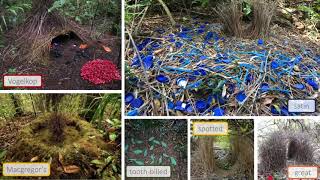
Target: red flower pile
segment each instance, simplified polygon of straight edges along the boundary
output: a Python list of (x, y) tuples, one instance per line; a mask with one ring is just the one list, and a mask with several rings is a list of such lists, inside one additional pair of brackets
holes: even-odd
[(85, 80), (87, 80), (97, 85), (106, 83), (110, 83), (113, 80), (121, 80), (121, 76), (118, 70), (117, 69), (116, 65), (115, 65), (110, 61), (108, 60), (97, 59), (90, 61), (83, 65), (83, 67), (81, 69), (81, 77)]

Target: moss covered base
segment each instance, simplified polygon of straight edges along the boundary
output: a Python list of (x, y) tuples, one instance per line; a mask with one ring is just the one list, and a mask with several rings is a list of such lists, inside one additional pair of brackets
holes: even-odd
[[(51, 162), (51, 178), (94, 178), (96, 175), (96, 168), (89, 163), (95, 159), (99, 159), (101, 155), (109, 150), (107, 145), (103, 138), (102, 134), (92, 127), (91, 124), (77, 117), (73, 117), (65, 115), (66, 123), (64, 130), (64, 137), (62, 141), (58, 142), (54, 142), (51, 137), (52, 133), (49, 127), (48, 120), (51, 114), (47, 114), (40, 116), (22, 130), (18, 136), (17, 144), (10, 148), (6, 161), (17, 162), (29, 162), (34, 159), (39, 162)], [(66, 171), (66, 167), (71, 166), (71, 165), (76, 166), (80, 169), (75, 172), (70, 172)]]

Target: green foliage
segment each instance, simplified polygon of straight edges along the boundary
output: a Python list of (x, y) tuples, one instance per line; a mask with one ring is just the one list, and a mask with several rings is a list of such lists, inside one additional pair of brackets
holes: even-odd
[[(4, 150), (0, 149), (0, 162), (5, 162), (5, 158), (7, 153), (7, 150)], [(0, 166), (0, 172), (2, 172), (2, 168), (3, 168), (1, 163)]]
[(225, 170), (231, 170), (229, 169), (233, 166), (229, 163), (223, 164), (223, 167), (221, 167)]
[(121, 120), (117, 119), (110, 119), (112, 120), (108, 119), (106, 120), (107, 122), (108, 123), (113, 127), (117, 129), (120, 129), (121, 127)]
[(141, 160), (134, 159), (130, 159), (128, 160), (134, 162), (134, 164), (142, 166), (143, 164), (144, 166), (144, 162)]
[(163, 161), (163, 156), (160, 156), (159, 161), (159, 165), (161, 165)]
[(118, 159), (118, 156), (113, 155), (104, 151), (104, 152), (101, 158), (92, 160), (90, 163), (94, 165), (99, 168), (98, 169), (97, 172), (99, 177), (102, 177), (102, 179), (119, 179), (120, 173), (119, 173), (121, 168), (120, 168), (119, 164), (120, 159)]
[[(18, 24), (24, 19), (25, 15), (26, 12), (31, 9), (32, 0), (23, 0), (25, 1), (19, 0), (15, 0), (11, 1), (5, 0), (0, 0), (0, 33), (2, 33), (7, 30), (8, 30), (12, 27)], [(1, 42), (0, 44), (1, 46)]]
[(153, 165), (155, 161), (155, 155), (153, 153), (150, 157), (151, 161), (150, 164)]
[(319, 15), (320, 7), (320, 1), (318, 1), (311, 6), (302, 5), (298, 7), (298, 11), (299, 10), (303, 12), (308, 16), (306, 17), (312, 21), (312, 22), (316, 22), (320, 20), (320, 13)]
[(16, 69), (14, 68), (9, 68), (8, 70), (8, 74), (15, 74), (16, 73)]
[[(135, 149), (130, 149), (130, 143), (127, 143), (125, 147), (125, 151), (127, 154), (129, 150), (138, 157), (140, 157), (143, 159), (127, 159), (132, 162), (136, 165), (143, 165), (146, 163), (149, 165), (160, 165), (165, 161), (163, 160), (167, 159), (173, 167), (177, 165), (177, 161), (175, 157), (167, 155), (167, 154), (163, 152), (167, 152), (168, 145), (164, 141), (156, 140), (155, 137), (150, 137), (144, 141), (132, 138), (131, 139), (131, 143)], [(140, 146), (140, 149), (137, 149), (137, 144), (142, 144), (142, 146)], [(145, 145), (145, 144), (149, 144), (150, 148), (148, 149)], [(142, 141), (141, 142), (143, 143), (136, 143), (138, 142)], [(154, 151), (156, 147), (157, 151)]]
[(120, 34), (121, 7), (120, 1), (116, 0), (111, 0), (107, 1), (101, 0), (92, 1), (82, 0), (56, 0), (53, 5), (48, 11), (51, 12), (57, 10), (67, 16), (82, 24), (91, 25), (93, 21), (97, 29), (102, 32), (109, 31), (117, 31), (114, 33)]
[(177, 164), (176, 159), (174, 157), (170, 157), (171, 165), (176, 166)]
[(105, 94), (97, 98), (99, 104), (95, 111), (95, 112), (92, 118), (91, 123), (95, 123), (98, 127), (98, 128), (102, 129), (104, 128), (102, 123), (105, 119), (105, 116), (106, 110), (111, 110), (106, 107), (108, 107), (112, 109), (110, 113), (109, 111), (109, 115), (111, 115), (111, 117), (107, 117), (113, 119), (114, 122), (108, 121), (106, 122), (110, 123), (115, 124), (119, 127), (119, 122), (115, 122), (115, 120), (118, 119), (118, 112), (120, 111), (121, 105), (121, 98), (119, 94)]
[(116, 133), (111, 133), (109, 134), (109, 138), (111, 141), (115, 141), (118, 136)]
[(0, 94), (0, 121), (1, 119), (1, 118), (8, 119), (12, 118), (13, 116), (14, 118), (15, 113), (15, 109), (12, 101), (9, 95), (10, 94)]
[(156, 144), (160, 145), (160, 142), (156, 140), (152, 140), (154, 141), (150, 141), (154, 144)]
[(242, 10), (244, 14), (244, 16), (245, 18), (250, 16), (251, 14), (252, 16), (252, 12), (253, 8), (252, 10), (253, 7), (249, 0), (244, 0), (242, 4), (242, 9), (244, 10)]
[(54, 2), (51, 8), (48, 9), (48, 12), (51, 12), (56, 9), (61, 8), (63, 7), (66, 2), (65, 0), (58, 0)]
[[(164, 125), (165, 123), (162, 121), (154, 121), (144, 120), (140, 120), (142, 121), (138, 121), (132, 124), (133, 127), (132, 128), (139, 131), (142, 130), (144, 130), (158, 126), (160, 126), (160, 127)], [(163, 130), (165, 130), (164, 128)]]
[(207, 7), (209, 4), (209, 0), (193, 0), (192, 3), (195, 4), (200, 4), (202, 8), (203, 7)]
[(144, 152), (142, 150), (138, 149), (136, 150), (134, 150), (133, 153), (137, 155), (142, 154)]
[[(122, 129), (121, 128), (121, 120), (117, 119), (111, 119), (113, 120), (108, 119), (105, 121), (109, 124), (107, 125), (110, 126), (115, 129), (118, 130)], [(110, 132), (110, 133), (108, 132), (106, 133), (109, 133), (109, 140), (112, 141), (116, 141), (116, 140), (120, 135), (121, 134), (117, 131), (113, 131), (115, 132)]]
[(299, 11), (303, 13), (302, 20), (304, 20), (306, 25), (307, 29), (308, 36), (312, 38), (312, 37), (315, 38), (319, 37), (320, 19), (320, 0), (315, 0), (315, 1), (308, 3), (303, 3), (303, 4), (298, 6), (297, 9)]
[(5, 158), (7, 151), (5, 150), (1, 150), (0, 148), (0, 160), (2, 163)]
[(217, 145), (218, 146), (224, 149), (229, 149), (230, 147), (230, 137), (228, 136), (216, 136), (215, 139), (216, 141), (215, 142)]
[(162, 141), (161, 140), (161, 145), (165, 148), (167, 148), (168, 147), (166, 143)]
[(74, 115), (78, 115), (79, 111), (83, 110), (81, 109), (83, 101), (84, 96), (79, 94), (71, 94), (71, 95), (63, 97), (59, 104), (59, 111)]
[(130, 4), (126, 3), (125, 6), (125, 22), (131, 22), (135, 19), (139, 17), (143, 16), (143, 11), (146, 7), (151, 5), (152, 4), (152, 0), (142, 0), (134, 4)]
[[(104, 165), (105, 162), (101, 161), (102, 160), (94, 159), (96, 160), (92, 160), (91, 163), (97, 165)], [(111, 156), (110, 155), (110, 157), (111, 157)]]

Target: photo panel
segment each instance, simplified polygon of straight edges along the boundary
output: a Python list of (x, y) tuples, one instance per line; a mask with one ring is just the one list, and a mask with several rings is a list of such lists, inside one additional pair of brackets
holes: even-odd
[[(293, 32), (289, 33), (270, 20), (275, 13), (276, 3), (268, 3), (268, 1), (254, 1), (250, 2), (236, 1), (227, 2), (207, 1), (183, 1), (164, 1), (160, 3), (125, 0), (125, 22), (126, 42), (125, 47), (126, 101), (126, 116), (301, 116), (315, 116), (320, 114), (319, 105), (319, 59), (319, 42), (311, 38), (306, 42), (303, 35)], [(254, 9), (264, 9), (259, 11)]]
[(7, 176), (14, 178), (32, 176), (32, 178), (38, 178), (37, 176), (53, 179), (121, 179), (121, 94), (22, 94), (16, 93), (14, 94), (0, 94), (0, 155), (1, 167), (0, 176)]
[(243, 179), (254, 180), (254, 124), (253, 119), (237, 119), (219, 120), (209, 119), (205, 120), (197, 119), (193, 119), (191, 122), (192, 137), (191, 138), (191, 180), (201, 180), (212, 179), (216, 180), (221, 179)]
[(183, 119), (125, 119), (125, 179), (161, 179), (180, 180), (184, 180), (188, 178), (188, 143), (187, 120)]
[(320, 1), (252, 0), (42, 0), (0, 0), (0, 179), (59, 179), (148, 180), (278, 180), (320, 179), (320, 30)]
[(73, 0), (69, 1), (61, 0), (13, 0), (15, 1), (3, 0), (0, 4), (2, 14), (0, 24), (0, 73), (1, 77), (0, 84), (0, 90), (21, 89), (54, 90), (121, 90), (121, 71), (122, 67), (121, 50), (121, 1), (117, 0), (99, 1), (93, 1)]
[(264, 180), (265, 179), (318, 179), (319, 175), (320, 158), (319, 143), (319, 137), (320, 133), (319, 129), (320, 125), (320, 118), (296, 118), (294, 119), (286, 118), (281, 119), (275, 118), (273, 119), (263, 120), (256, 122), (258, 139), (257, 138), (258, 144), (258, 179)]

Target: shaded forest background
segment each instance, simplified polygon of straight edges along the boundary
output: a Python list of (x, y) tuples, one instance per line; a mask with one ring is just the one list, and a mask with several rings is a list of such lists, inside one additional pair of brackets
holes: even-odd
[[(238, 14), (238, 18), (248, 22), (253, 20), (254, 12), (254, 0), (243, 0), (239, 1), (231, 0), (226, 1), (222, 0), (142, 0), (138, 1), (132, 0), (128, 0), (126, 3), (126, 14), (125, 18), (128, 31), (137, 33), (141, 33), (140, 28), (144, 27), (140, 24), (149, 25), (153, 22), (147, 23), (145, 22), (147, 17), (155, 17), (156, 15), (167, 16), (166, 21), (175, 24), (177, 19), (188, 19), (188, 16), (205, 18), (211, 21), (218, 18), (223, 19), (216, 11), (230, 2), (240, 2), (242, 7), (241, 8), (242, 14)], [(320, 0), (270, 0), (266, 1), (270, 7), (275, 7), (275, 18), (271, 21), (280, 25), (280, 26), (300, 31), (312, 37), (317, 39), (320, 27)], [(264, 13), (271, 13), (269, 12), (264, 12), (260, 11), (262, 17)], [(224, 14), (224, 15), (227, 19), (228, 15)]]
[[(94, 1), (78, 0), (55, 0), (54, 5), (48, 10), (51, 11), (58, 10), (59, 13), (65, 17), (75, 21), (82, 25), (90, 26), (100, 33), (109, 33), (120, 36), (121, 32), (121, 28), (120, 24), (121, 20), (121, 5), (118, 0), (98, 0)], [(4, 48), (4, 33), (8, 32), (23, 22), (32, 8), (32, 4), (38, 2), (31, 0), (0, 0), (0, 48)]]
[[(67, 113), (72, 115), (81, 116), (87, 120), (93, 122), (99, 123), (99, 120), (107, 118), (110, 119), (121, 119), (121, 109), (120, 95), (116, 94), (109, 95), (107, 94), (103, 95), (95, 94), (75, 94), (63, 96), (58, 105), (58, 111), (62, 113)], [(52, 99), (45, 94), (2, 94), (0, 97), (1, 104), (0, 105), (0, 118), (1, 122), (8, 121), (13, 118), (25, 115), (32, 115), (37, 116), (42, 113), (51, 112), (53, 108)]]

